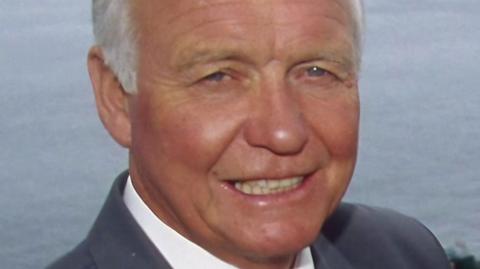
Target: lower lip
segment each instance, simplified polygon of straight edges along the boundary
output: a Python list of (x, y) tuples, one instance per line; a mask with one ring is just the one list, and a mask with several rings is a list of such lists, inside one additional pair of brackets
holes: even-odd
[(300, 200), (304, 198), (312, 188), (314, 173), (306, 175), (300, 184), (294, 188), (290, 190), (283, 192), (269, 194), (259, 195), (253, 195), (244, 193), (235, 188), (233, 184), (224, 182), (222, 183), (222, 187), (232, 193), (229, 195), (233, 195), (245, 202), (251, 203), (262, 206), (267, 206), (271, 204), (275, 204), (286, 203), (291, 202), (296, 200)]

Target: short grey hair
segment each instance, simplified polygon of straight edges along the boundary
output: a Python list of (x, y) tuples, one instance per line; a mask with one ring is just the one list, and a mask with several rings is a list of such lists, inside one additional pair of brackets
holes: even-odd
[(352, 26), (354, 39), (355, 43), (355, 56), (356, 71), (358, 72), (360, 71), (362, 55), (363, 51), (363, 39), (365, 28), (365, 15), (363, 3), (363, 0), (350, 0), (352, 10), (353, 22), (354, 25)]
[(137, 58), (136, 37), (132, 20), (130, 5), (131, 0), (93, 0), (92, 3), (93, 28), (96, 45), (101, 48), (105, 62), (113, 71), (126, 92), (135, 93), (137, 86), (136, 82)]
[[(137, 92), (137, 38), (131, 12), (130, 4), (132, 0), (92, 0), (92, 6), (93, 26), (96, 45), (100, 47), (104, 56), (105, 64), (111, 68), (126, 92), (133, 94)], [(362, 39), (364, 24), (363, 4), (361, 0), (350, 0), (354, 19), (354, 34), (356, 49), (355, 61), (358, 69), (359, 71), (362, 51)]]

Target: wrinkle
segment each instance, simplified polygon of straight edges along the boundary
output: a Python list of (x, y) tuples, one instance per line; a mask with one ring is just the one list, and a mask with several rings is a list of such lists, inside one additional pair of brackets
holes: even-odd
[(198, 12), (203, 12), (203, 10), (208, 10), (214, 8), (221, 8), (227, 6), (240, 6), (244, 4), (242, 3), (233, 3), (236, 1), (224, 1), (216, 3), (205, 3), (207, 1), (200, 1), (204, 3), (199, 5), (198, 6), (190, 7), (184, 11), (177, 15), (169, 18), (166, 22), (167, 26), (168, 25), (175, 23), (175, 22), (184, 18), (191, 19), (192, 15)]

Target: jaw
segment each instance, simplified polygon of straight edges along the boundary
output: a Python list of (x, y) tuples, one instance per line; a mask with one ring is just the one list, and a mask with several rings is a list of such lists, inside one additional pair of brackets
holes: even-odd
[[(300, 185), (289, 191), (264, 195), (254, 195), (246, 194), (236, 189), (232, 184), (226, 183), (222, 185), (225, 196), (220, 196), (210, 202), (221, 207), (208, 212), (205, 218), (209, 220), (209, 226), (217, 236), (218, 241), (214, 244), (204, 243), (203, 247), (225, 260), (237, 264), (241, 262), (259, 262), (263, 260), (262, 264), (280, 260), (288, 260), (293, 257), (304, 248), (312, 243), (317, 237), (332, 208), (337, 206), (333, 204), (337, 201), (331, 194), (326, 180), (322, 179), (322, 172), (317, 172), (304, 179)], [(254, 268), (250, 265), (240, 268)], [(228, 214), (218, 212), (224, 212), (228, 210)]]
[[(283, 227), (274, 223), (270, 223), (257, 228), (260, 232), (253, 231), (249, 234), (242, 234), (243, 240), (231, 234), (223, 235), (223, 239), (228, 240), (228, 243), (222, 246), (217, 245), (213, 246), (205, 245), (200, 245), (205, 249), (217, 257), (240, 268), (290, 268), (296, 257), (304, 248), (310, 245), (317, 236), (317, 232), (310, 234), (304, 232), (308, 230), (318, 230), (300, 225), (283, 225)], [(281, 237), (277, 234), (284, 234)]]
[[(199, 183), (191, 182), (191, 192), (163, 193), (152, 193), (152, 189), (158, 188), (159, 182), (154, 182), (145, 190), (152, 197), (161, 196), (163, 200), (149, 201), (155, 204), (148, 207), (159, 210), (156, 215), (184, 236), (221, 259), (243, 268), (282, 268), (285, 264), (290, 265), (297, 253), (310, 244), (318, 235), (325, 220), (337, 205), (346, 186), (334, 185), (337, 180), (327, 179), (332, 174), (322, 169), (311, 174), (305, 175), (299, 184), (291, 184), (292, 189), (283, 192), (258, 195), (247, 194), (235, 188), (236, 183), (214, 180)], [(192, 207), (186, 211), (182, 211), (178, 208), (192, 197), (206, 197), (205, 193), (210, 193), (209, 199), (190, 201)], [(274, 180), (281, 181), (289, 181), (293, 178), (251, 180), (251, 182), (242, 179), (243, 184), (264, 184)], [(176, 179), (176, 181), (184, 181), (188, 178), (194, 178), (194, 174), (188, 174)], [(149, 175), (148, 178), (163, 178), (161, 174)], [(147, 175), (139, 173), (143, 181)], [(188, 212), (188, 214), (174, 214), (174, 212)], [(165, 206), (159, 207), (154, 205), (159, 203)], [(132, 168), (132, 173), (139, 172)]]

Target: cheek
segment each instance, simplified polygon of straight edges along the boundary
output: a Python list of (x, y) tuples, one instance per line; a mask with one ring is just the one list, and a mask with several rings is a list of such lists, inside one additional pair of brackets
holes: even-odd
[(309, 121), (311, 122), (313, 131), (323, 142), (327, 148), (332, 158), (337, 158), (348, 159), (355, 158), (357, 150), (359, 123), (359, 105), (357, 101), (339, 99), (334, 102), (330, 101), (320, 105), (318, 103), (309, 105), (310, 110), (308, 114), (310, 116)]
[(135, 124), (134, 139), (144, 149), (152, 158), (182, 167), (186, 170), (208, 172), (235, 136), (241, 122), (241, 118), (231, 115), (242, 115), (234, 112), (234, 107), (213, 107), (194, 101), (179, 104), (175, 106), (147, 103), (141, 104), (137, 117), (138, 122)]

